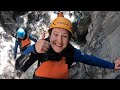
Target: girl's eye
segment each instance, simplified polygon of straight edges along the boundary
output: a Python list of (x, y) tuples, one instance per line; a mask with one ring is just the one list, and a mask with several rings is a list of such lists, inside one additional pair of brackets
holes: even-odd
[(56, 36), (58, 36), (58, 34), (53, 34)]
[(64, 36), (62, 37), (68, 38), (68, 36)]

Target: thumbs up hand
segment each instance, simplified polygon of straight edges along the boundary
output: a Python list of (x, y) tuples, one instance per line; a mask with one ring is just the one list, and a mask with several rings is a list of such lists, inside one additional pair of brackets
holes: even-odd
[(46, 53), (44, 52), (48, 51), (49, 47), (50, 47), (50, 43), (48, 41), (44, 40), (45, 38), (45, 33), (43, 33), (42, 36), (42, 38), (36, 42), (35, 47), (35, 48), (38, 54), (39, 53)]
[(114, 69), (119, 70), (120, 70), (120, 57), (118, 58), (116, 59), (118, 60), (115, 60), (114, 64), (115, 62), (115, 66)]

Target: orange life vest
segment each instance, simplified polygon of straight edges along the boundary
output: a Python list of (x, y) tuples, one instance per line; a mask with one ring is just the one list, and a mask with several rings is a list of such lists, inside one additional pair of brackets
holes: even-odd
[(63, 57), (62, 58), (60, 61), (50, 60), (40, 63), (42, 64), (36, 69), (35, 74), (36, 76), (41, 77), (49, 78), (56, 79), (68, 79), (69, 75), (68, 74), (68, 64), (66, 64), (66, 59), (67, 58)]
[(21, 40), (21, 46), (22, 48), (29, 45), (31, 42), (29, 38), (24, 39), (26, 40)]

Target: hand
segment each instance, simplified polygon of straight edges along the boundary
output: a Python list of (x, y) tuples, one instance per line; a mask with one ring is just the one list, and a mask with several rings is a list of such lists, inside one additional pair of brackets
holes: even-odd
[(46, 53), (44, 52), (48, 51), (49, 47), (50, 47), (50, 43), (48, 41), (44, 40), (45, 36), (45, 33), (43, 33), (42, 36), (42, 38), (36, 42), (35, 47), (35, 48), (38, 54), (39, 53)]
[(120, 57), (114, 62), (115, 64), (114, 70), (115, 69), (117, 70), (120, 69)]

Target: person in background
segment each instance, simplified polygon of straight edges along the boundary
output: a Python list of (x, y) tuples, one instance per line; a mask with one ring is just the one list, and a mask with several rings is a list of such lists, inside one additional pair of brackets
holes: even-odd
[[(16, 36), (17, 34), (16, 38), (14, 50), (14, 55), (15, 65), (19, 64), (17, 63), (19, 62), (15, 60), (18, 58), (16, 58), (17, 56), (18, 46), (21, 54), (27, 49), (27, 48), (31, 46), (31, 42), (32, 40), (35, 44), (37, 42), (37, 38), (35, 37), (31, 34), (28, 33), (30, 32), (26, 31), (28, 30), (21, 27), (20, 26), (17, 30)], [(34, 55), (34, 53), (30, 53), (29, 56), (30, 59), (33, 59)], [(22, 74), (18, 72), (17, 72), (17, 75), (21, 74), (20, 75)], [(22, 60), (20, 59), (19, 59), (20, 61)], [(27, 67), (27, 66), (26, 65), (26, 67)]]
[(36, 43), (37, 41), (38, 40), (31, 35), (30, 33), (30, 35), (26, 32), (28, 31), (26, 31), (22, 28), (20, 27), (19, 29), (18, 27), (16, 41), (15, 42), (14, 55), (14, 61), (16, 59), (18, 47), (19, 47), (20, 51), (20, 53), (24, 52), (31, 44), (31, 40)]

